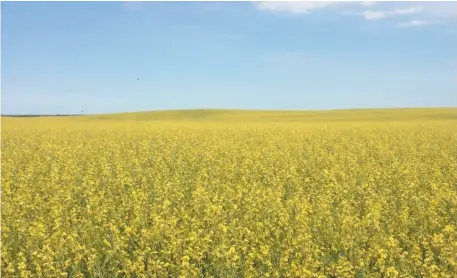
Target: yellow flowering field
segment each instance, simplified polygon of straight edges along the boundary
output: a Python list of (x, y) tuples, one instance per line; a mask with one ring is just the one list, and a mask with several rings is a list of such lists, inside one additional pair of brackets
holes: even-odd
[(135, 114), (58, 118), (2, 118), (1, 183), (1, 277), (451, 277), (457, 277), (457, 110), (380, 112), (370, 111), (318, 114), (247, 112), (201, 113), (186, 121), (187, 113), (168, 112), (157, 118), (147, 114)]

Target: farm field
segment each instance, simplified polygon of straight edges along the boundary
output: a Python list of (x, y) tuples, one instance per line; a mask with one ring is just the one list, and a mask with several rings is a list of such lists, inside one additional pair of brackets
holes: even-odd
[(361, 110), (300, 112), (207, 110), (171, 111), (52, 118), (2, 118), (1, 183), (1, 273), (2, 277), (445, 277), (454, 278), (457, 274), (457, 109), (435, 109)]

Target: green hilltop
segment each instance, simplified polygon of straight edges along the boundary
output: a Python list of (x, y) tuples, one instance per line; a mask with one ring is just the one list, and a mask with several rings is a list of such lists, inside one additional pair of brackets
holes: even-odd
[(83, 116), (76, 118), (91, 120), (117, 120), (152, 121), (209, 121), (232, 122), (296, 122), (337, 121), (409, 121), (440, 120), (457, 120), (457, 108), (405, 108), (403, 109), (364, 109), (342, 110), (313, 111), (247, 110), (204, 109), (184, 110), (174, 110), (156, 111), (93, 115)]
[(430, 121), (457, 120), (457, 108), (398, 108), (394, 109), (364, 109), (300, 111), (286, 110), (241, 110), (219, 109), (198, 109), (176, 110), (151, 111), (108, 114), (74, 115), (23, 115), (9, 116), (3, 115), (1, 120), (12, 119), (23, 121), (38, 120), (61, 120), (74, 122), (87, 121), (105, 121), (170, 122), (247, 122), (255, 123), (259, 122), (287, 122), (291, 123), (308, 122), (357, 122), (410, 121)]

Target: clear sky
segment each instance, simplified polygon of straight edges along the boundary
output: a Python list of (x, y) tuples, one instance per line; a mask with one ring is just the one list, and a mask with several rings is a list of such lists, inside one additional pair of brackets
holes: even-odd
[(2, 46), (2, 114), (40, 113), (97, 113), (173, 109), (216, 108), (251, 109), (323, 109), (440, 106), (457, 106), (457, 3), (447, 2), (307, 2), (303, 3), (283, 2), (68, 2), (2, 2), (1, 18)]

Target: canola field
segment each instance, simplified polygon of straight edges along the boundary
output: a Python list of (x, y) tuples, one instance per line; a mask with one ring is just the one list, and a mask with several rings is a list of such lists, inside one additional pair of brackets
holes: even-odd
[(183, 111), (56, 118), (2, 119), (1, 182), (1, 277), (450, 277), (457, 277), (457, 109), (412, 109), (321, 112), (289, 112)]

